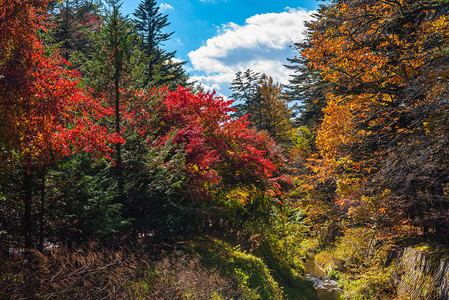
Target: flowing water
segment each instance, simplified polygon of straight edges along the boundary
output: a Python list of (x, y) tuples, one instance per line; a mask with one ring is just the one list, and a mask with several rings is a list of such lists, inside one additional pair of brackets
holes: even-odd
[(317, 293), (318, 300), (337, 300), (342, 299), (343, 292), (336, 281), (329, 279), (326, 275), (325, 271), (316, 264), (313, 254), (309, 254), (304, 264), (305, 272), (306, 273), (305, 278), (312, 283)]

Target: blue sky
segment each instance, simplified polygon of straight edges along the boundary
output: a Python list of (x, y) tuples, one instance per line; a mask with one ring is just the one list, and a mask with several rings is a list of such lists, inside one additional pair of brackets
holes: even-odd
[[(282, 66), (287, 62), (286, 57), (293, 57), (295, 53), (288, 47), (291, 43), (302, 39), (304, 30), (303, 22), (310, 19), (311, 12), (318, 7), (318, 3), (312, 0), (302, 1), (289, 0), (285, 1), (227, 0), (158, 0), (161, 10), (168, 15), (168, 19), (171, 24), (166, 31), (174, 31), (170, 41), (166, 42), (165, 48), (170, 51), (177, 50), (176, 58), (190, 61), (185, 67), (192, 78), (202, 83), (203, 87), (207, 89), (214, 89), (221, 94), (229, 96), (231, 92), (229, 86), (236, 72), (250, 68), (256, 71), (266, 73), (278, 81), (285, 83), (288, 79), (288, 71)], [(125, 0), (122, 7), (125, 14), (132, 14), (140, 0)]]

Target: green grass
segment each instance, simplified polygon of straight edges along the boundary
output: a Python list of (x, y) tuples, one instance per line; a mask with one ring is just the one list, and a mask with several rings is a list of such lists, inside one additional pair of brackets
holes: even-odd
[(194, 251), (200, 254), (201, 260), (206, 268), (215, 269), (224, 277), (231, 280), (234, 283), (239, 295), (237, 295), (239, 299), (284, 299), (284, 294), (278, 283), (271, 274), (269, 269), (262, 259), (251, 254), (241, 250), (238, 246), (234, 247), (224, 241), (216, 239), (202, 239), (195, 241), (192, 245)]
[(311, 283), (303, 279), (303, 271), (302, 267), (289, 266), (281, 262), (272, 252), (268, 244), (263, 243), (255, 253), (251, 253), (241, 250), (239, 246), (233, 246), (229, 243), (219, 239), (211, 238), (201, 238), (191, 243), (191, 250), (200, 254), (203, 265), (207, 268), (217, 270), (224, 277), (231, 280), (234, 283), (239, 294), (237, 299), (287, 299), (308, 300), (317, 299), (316, 292)]
[(258, 253), (263, 259), (272, 271), (274, 277), (282, 288), (286, 299), (297, 300), (308, 300), (317, 299), (317, 294), (311, 282), (304, 280), (303, 276), (304, 272), (302, 265), (299, 269), (298, 266), (287, 265), (276, 258), (268, 243), (263, 243), (259, 249)]

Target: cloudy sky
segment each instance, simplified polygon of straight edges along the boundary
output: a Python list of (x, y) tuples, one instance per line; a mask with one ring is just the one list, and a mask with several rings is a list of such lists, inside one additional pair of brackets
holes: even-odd
[[(287, 58), (294, 57), (295, 53), (289, 46), (294, 42), (302, 39), (304, 32), (304, 21), (310, 20), (312, 12), (319, 5), (313, 0), (302, 1), (286, 0), (271, 1), (258, 0), (159, 0), (160, 9), (166, 13), (171, 24), (167, 30), (174, 31), (170, 41), (166, 42), (165, 47), (169, 51), (177, 50), (176, 57), (190, 62), (185, 66), (191, 77), (201, 83), (207, 89), (213, 89), (228, 97), (231, 93), (229, 86), (237, 71), (243, 71), (250, 67), (255, 71), (268, 74), (281, 83), (287, 83), (289, 72), (283, 65), (287, 63)], [(125, 0), (123, 6), (124, 12), (130, 14), (134, 11), (140, 0)]]

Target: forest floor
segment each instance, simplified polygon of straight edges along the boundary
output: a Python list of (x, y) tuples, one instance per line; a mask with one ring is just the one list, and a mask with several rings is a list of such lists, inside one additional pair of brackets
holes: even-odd
[(0, 299), (36, 298), (43, 299), (57, 298), (84, 299), (219, 299), (317, 299), (317, 294), (310, 281), (305, 280), (303, 270), (292, 270), (276, 258), (268, 245), (262, 244), (252, 249), (246, 245), (238, 244), (232, 236), (201, 236), (164, 244), (155, 244), (144, 239), (133, 245), (106, 247), (98, 243), (92, 243), (79, 249), (56, 248), (45, 254), (33, 250), (26, 255), (18, 253), (3, 261), (0, 266)]

